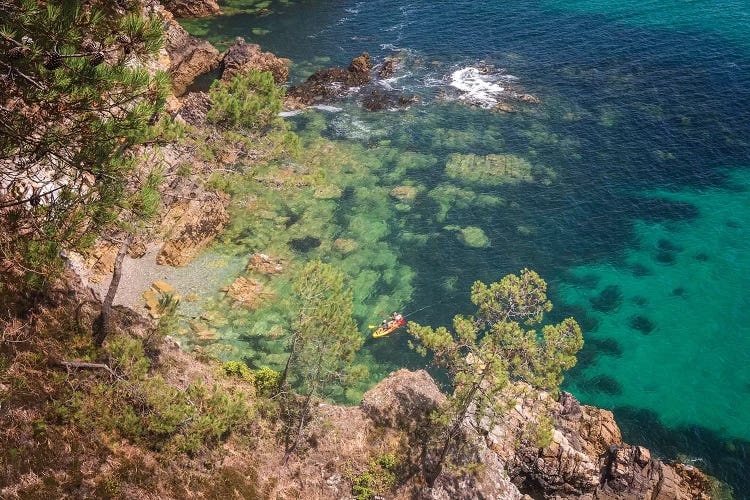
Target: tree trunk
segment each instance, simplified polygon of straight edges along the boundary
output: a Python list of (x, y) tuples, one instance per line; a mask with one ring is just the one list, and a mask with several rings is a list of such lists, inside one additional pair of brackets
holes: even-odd
[(432, 487), (442, 471), (443, 464), (456, 436), (459, 432), (473, 400), (484, 379), (484, 372), (479, 381), (474, 383), (466, 398), (461, 410), (452, 424), (444, 441), (437, 459), (434, 463), (424, 463), (425, 477), (429, 487)]
[(280, 377), (279, 382), (278, 391), (283, 392), (285, 388), (291, 363), (296, 352), (296, 347), (298, 343), (299, 338), (299, 334), (293, 331), (293, 335), (292, 342), (290, 348), (290, 353), (286, 362), (285, 367)]
[(120, 248), (116, 257), (112, 279), (109, 286), (101, 308), (101, 312), (94, 324), (93, 332), (94, 342), (97, 347), (101, 347), (104, 341), (111, 331), (111, 314), (112, 306), (120, 281), (123, 261), (133, 239), (133, 235), (129, 233)]

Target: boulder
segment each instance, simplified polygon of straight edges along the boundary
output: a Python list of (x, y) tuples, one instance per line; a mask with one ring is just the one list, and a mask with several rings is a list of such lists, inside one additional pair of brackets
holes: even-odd
[(175, 288), (168, 283), (162, 280), (157, 280), (152, 283), (152, 288), (157, 292), (162, 295), (173, 294), (175, 293)]
[(228, 222), (229, 218), (225, 206), (227, 202), (226, 197), (219, 194), (206, 192), (201, 197), (193, 199), (178, 198), (168, 209), (162, 219), (161, 228), (166, 240), (157, 257), (157, 264), (176, 266), (185, 266), (202, 250), (209, 245)]
[(191, 36), (175, 20), (168, 20), (166, 28), (166, 49), (169, 59), (169, 66), (168, 70), (171, 76), (172, 90), (175, 96), (181, 96), (197, 77), (215, 69), (219, 66), (220, 58), (219, 51), (208, 42)]
[(401, 60), (395, 57), (387, 57), (384, 61), (380, 66), (378, 70), (378, 76), (381, 78), (389, 78), (393, 76)]
[(347, 69), (341, 68), (332, 68), (319, 71), (310, 76), (303, 84), (289, 88), (288, 94), (291, 100), (303, 105), (310, 105), (316, 102), (332, 99), (344, 94), (348, 89), (365, 84), (371, 81), (372, 64), (369, 54), (365, 52), (352, 60), (351, 64)]
[(395, 110), (400, 108), (404, 108), (411, 105), (419, 100), (417, 96), (407, 97), (396, 91), (382, 91), (378, 89), (374, 89), (369, 95), (363, 98), (362, 103), (363, 107), (369, 111)]
[(261, 274), (268, 275), (279, 274), (283, 272), (284, 268), (280, 261), (262, 253), (254, 253), (251, 257), (246, 267), (246, 271), (255, 272)]
[(390, 375), (376, 386), (364, 394), (360, 406), (364, 413), (379, 425), (404, 429), (411, 429), (425, 422), (429, 413), (445, 401), (445, 397), (427, 372), (423, 370), (414, 372), (404, 369), (400, 369)]
[(270, 71), (273, 75), (276, 84), (282, 84), (287, 81), (289, 73), (288, 67), (292, 61), (285, 58), (280, 58), (269, 52), (262, 52), (260, 46), (256, 44), (247, 44), (243, 37), (238, 37), (233, 45), (228, 48), (223, 57), (219, 66), (220, 70), (220, 78), (224, 81), (228, 81), (236, 75), (246, 73), (253, 68), (260, 71)]
[(190, 18), (196, 18), (213, 16), (220, 13), (220, 9), (216, 0), (162, 0), (161, 2), (167, 10), (177, 17)]
[(159, 307), (159, 301), (155, 291), (152, 288), (143, 292), (143, 297), (145, 302), (145, 306), (149, 313), (150, 317), (155, 319), (160, 316)]

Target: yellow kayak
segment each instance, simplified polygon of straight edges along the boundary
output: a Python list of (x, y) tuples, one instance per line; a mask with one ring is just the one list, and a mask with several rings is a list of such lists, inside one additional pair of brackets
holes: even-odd
[(395, 325), (387, 327), (381, 327), (374, 331), (372, 336), (374, 337), (372, 338), (380, 338), (386, 336), (390, 334), (396, 330), (402, 325), (398, 324), (395, 324)]

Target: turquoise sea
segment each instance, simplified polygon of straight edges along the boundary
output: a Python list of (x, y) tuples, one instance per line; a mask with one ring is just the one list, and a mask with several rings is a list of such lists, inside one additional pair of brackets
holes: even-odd
[[(432, 325), (447, 324), (454, 314), (471, 312), (467, 291), (474, 280), (492, 281), (524, 267), (536, 269), (550, 284), (554, 320), (573, 314), (583, 326), (586, 343), (576, 368), (566, 376), (565, 387), (586, 403), (613, 409), (627, 441), (647, 445), (658, 456), (690, 461), (733, 485), (737, 498), (746, 498), (750, 489), (750, 209), (750, 5), (740, 0), (635, 0), (373, 1), (336, 0), (271, 3), (263, 15), (240, 13), (186, 23), (191, 32), (223, 44), (240, 35), (293, 62), (292, 83), (323, 67), (342, 66), (365, 50), (377, 62), (394, 55), (402, 62), (393, 77), (376, 84), (378, 91), (420, 96), (419, 102), (405, 110), (367, 112), (358, 104), (370, 88), (332, 104), (336, 107), (310, 111), (288, 118), (300, 135), (315, 133), (352, 148), (370, 168), (371, 189), (349, 186), (335, 203), (336, 237), (357, 234), (357, 224), (368, 224), (372, 248), (383, 248), (382, 263), (370, 255), (350, 276), (368, 293), (356, 296), (364, 336), (372, 307), (402, 308), (413, 320)], [(493, 155), (513, 155), (532, 167), (529, 180), (497, 185), (450, 174), (445, 166), (460, 155)], [(365, 344), (366, 357), (384, 373), (398, 366), (422, 367), (425, 363), (408, 351), (405, 338), (397, 336)], [(416, 198), (378, 213), (389, 190), (401, 184), (416, 187)], [(467, 246), (466, 227), (480, 227), (487, 244)], [(517, 112), (489, 110), (502, 100)], [(518, 98), (525, 93), (538, 98), (537, 105)]]

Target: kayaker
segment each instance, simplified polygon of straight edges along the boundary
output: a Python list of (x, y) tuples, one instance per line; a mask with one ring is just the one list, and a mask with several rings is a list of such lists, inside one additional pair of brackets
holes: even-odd
[(388, 318), (383, 320), (380, 327), (381, 329), (385, 329), (398, 327), (402, 326), (406, 324), (406, 322), (401, 314), (395, 311), (394, 310)]

